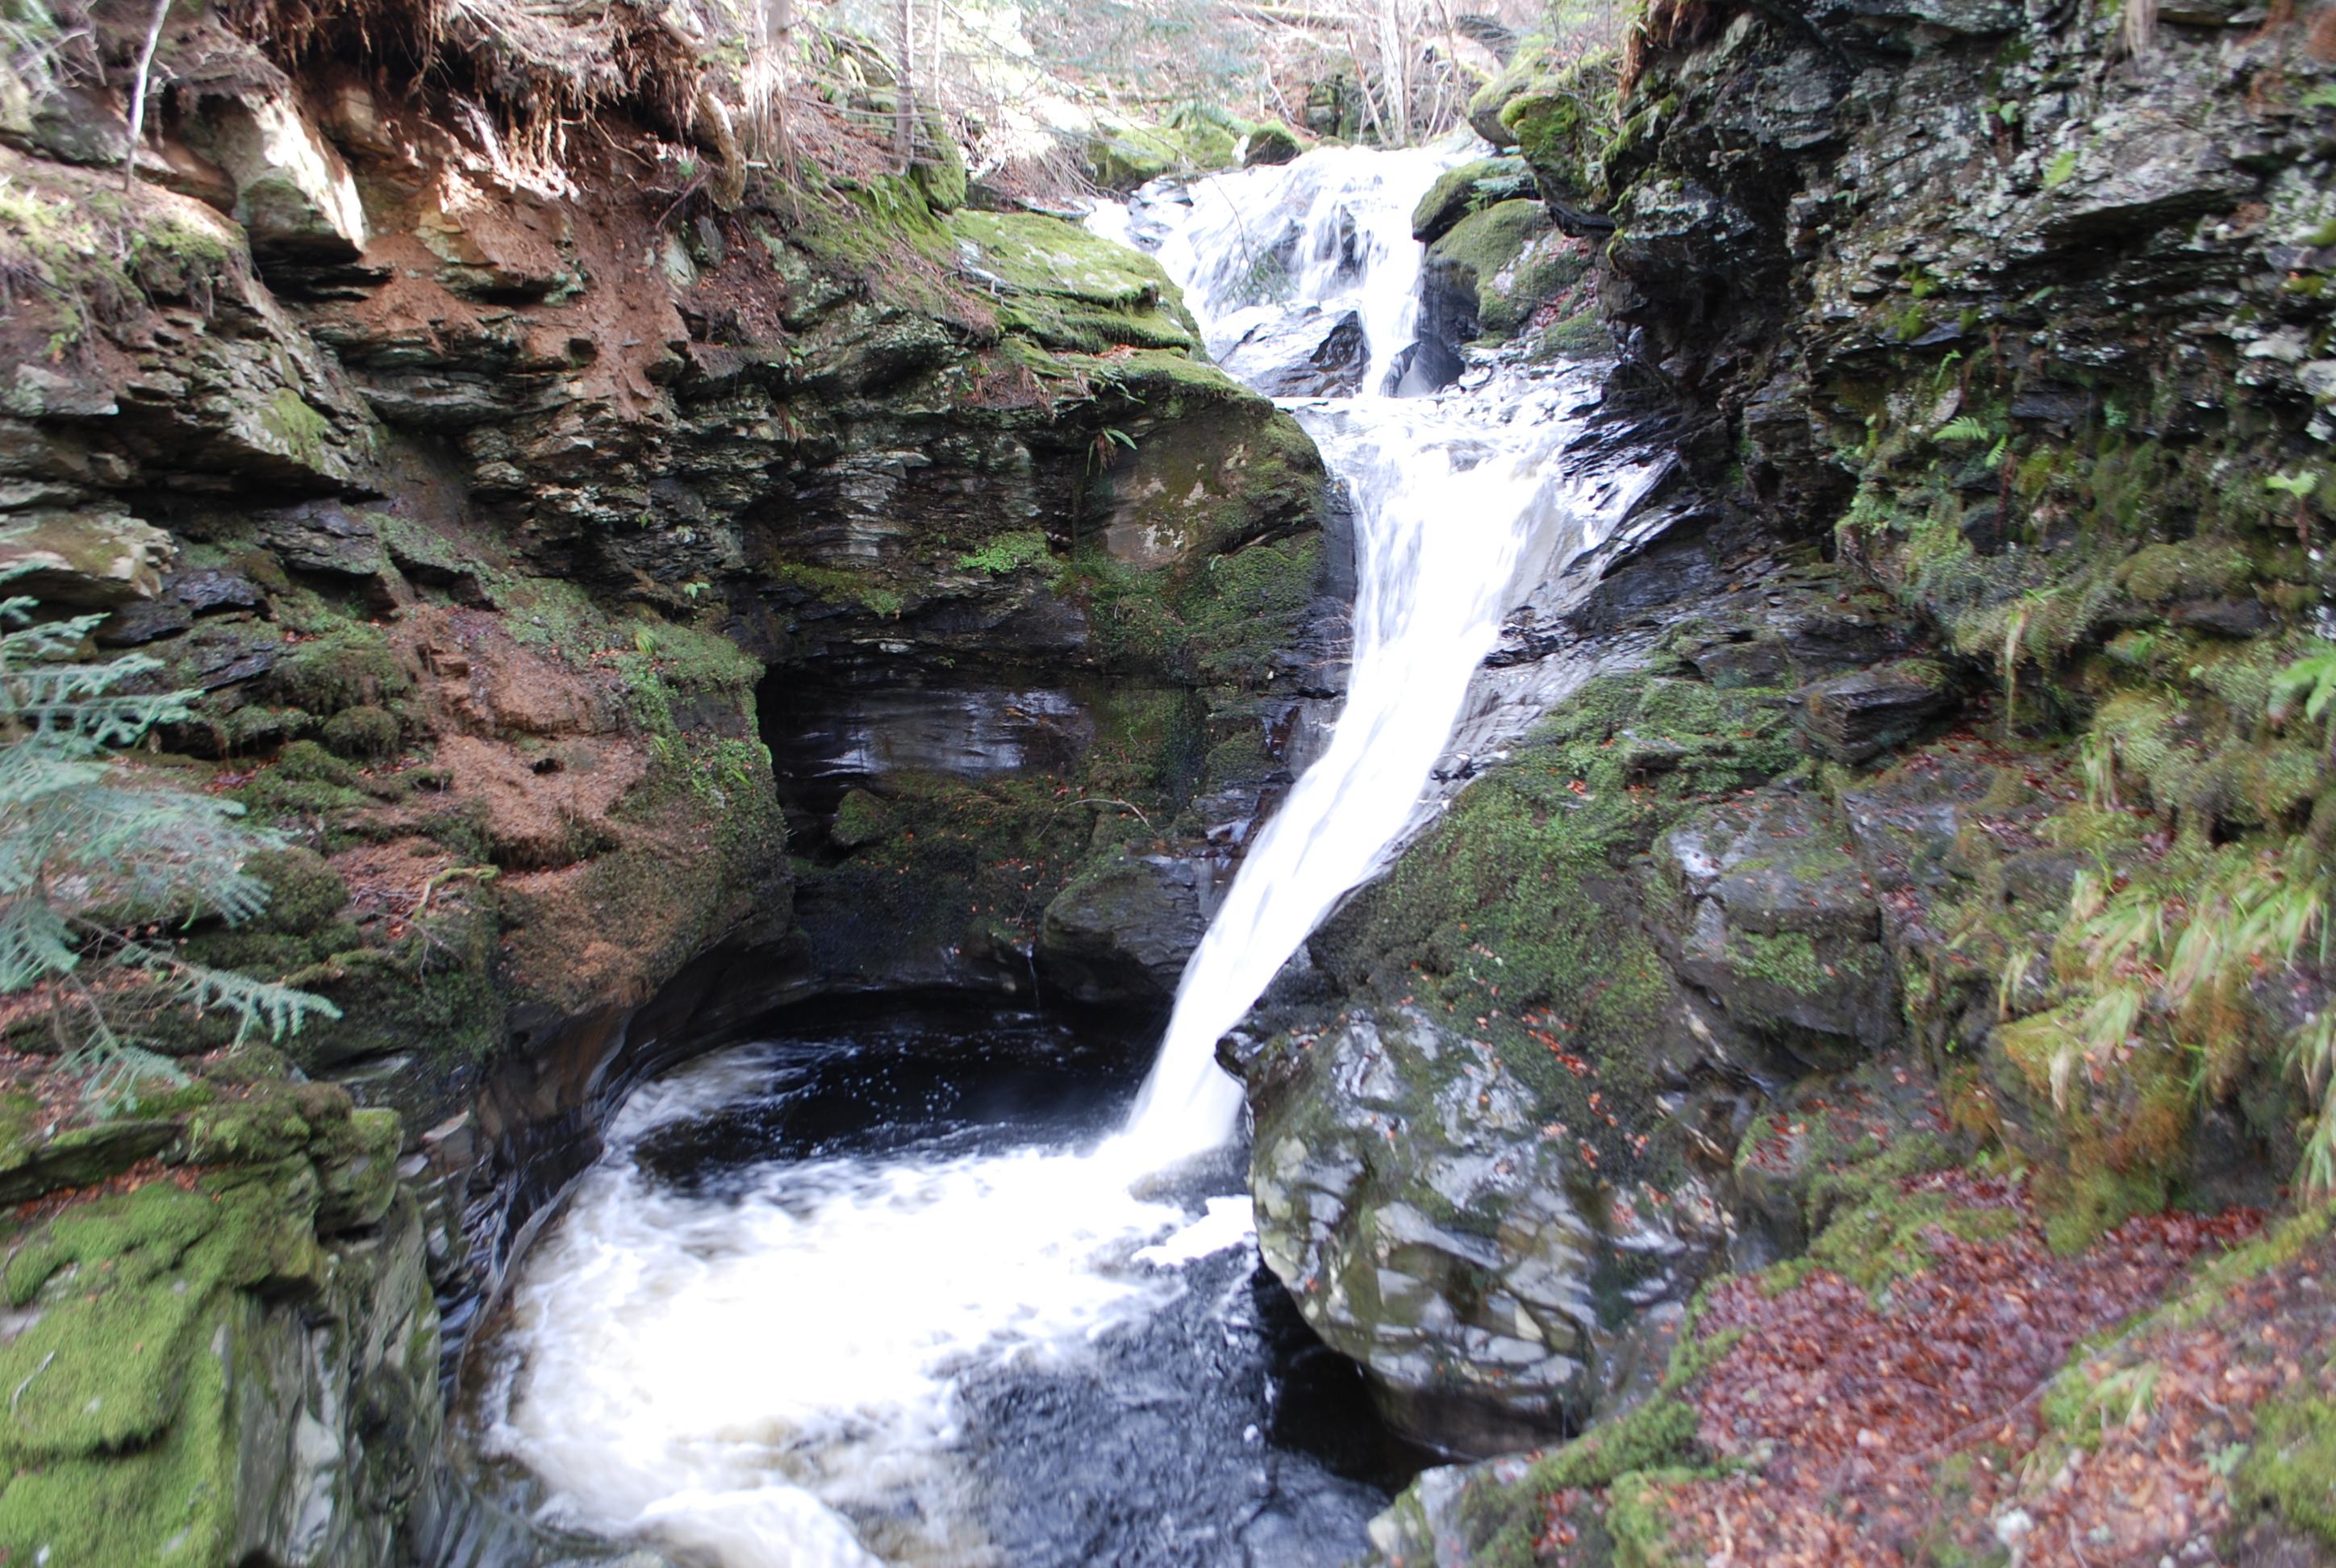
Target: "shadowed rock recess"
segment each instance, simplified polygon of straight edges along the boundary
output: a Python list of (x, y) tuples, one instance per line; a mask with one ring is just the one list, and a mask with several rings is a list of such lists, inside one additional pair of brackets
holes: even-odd
[[(1218, 1053), (1250, 1097), (1249, 1174), (1262, 1261), (1400, 1435), (1441, 1455), (1370, 1528), (1387, 1564), (2336, 1563), (2335, 979), (2330, 924), (2336, 672), (2336, 9), (2198, 0), (2114, 9), (1997, 0), (1652, 0), (1613, 54), (1520, 44), (1468, 108), (1488, 155), (1454, 167), (1419, 203), (1421, 372), (1587, 358), (1611, 369), (1583, 448), (1660, 454), (1665, 474), (1609, 545), (1525, 592), (1478, 690), (1547, 713), (1439, 775), (1449, 797), (1378, 877), (1345, 899)], [(525, 49), (466, 7), (170, 6), (133, 170), (122, 171), (146, 7), (33, 8), (0, 73), (0, 571), (199, 698), (131, 763), (238, 803), (284, 840), (249, 865), (272, 893), (257, 920), (176, 931), (190, 959), (315, 991), (341, 1010), (270, 1047), (193, 1023), (161, 1041), (188, 1076), (105, 1118), (57, 1090), (39, 1009), (2, 1009), (0, 1562), (279, 1565), (663, 1561), (533, 1535), (468, 1491), (442, 1434), (463, 1341), (630, 1086), (799, 1001), (939, 992), (1162, 1018), (1229, 877), (1344, 687), (1351, 548), (1313, 443), (1289, 414), (1208, 361), (1179, 292), (1154, 261), (972, 179), (945, 134), (893, 141), (893, 82), (869, 51), (793, 108), (799, 167), (750, 168), (686, 39), (646, 8), (531, 9)], [(1294, 132), (1105, 121), (1089, 154), (1098, 187), (1300, 152)], [(1352, 391), (1369, 357), (1353, 316), (1244, 344), (1227, 362), (1280, 395)]]

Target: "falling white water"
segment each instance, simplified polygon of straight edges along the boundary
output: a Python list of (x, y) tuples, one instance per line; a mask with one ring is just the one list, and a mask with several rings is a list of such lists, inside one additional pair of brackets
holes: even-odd
[[(1215, 1047), (1341, 896), (1366, 879), (1415, 816), (1434, 765), (1450, 738), (1473, 673), (1494, 645), (1523, 561), (1547, 571), (1552, 547), (1568, 555), (1597, 541), (1626, 509), (1634, 487), (1572, 472), (1558, 454), (1580, 433), (1578, 388), (1559, 379), (1510, 374), (1489, 386), (1420, 398), (1383, 395), (1397, 351), (1412, 339), (1421, 251), (1409, 234), (1411, 209), (1437, 173), (1466, 153), (1450, 147), (1389, 154), (1339, 149), (1201, 183), (1187, 204), (1147, 208), (1161, 260), (1182, 285), (1214, 352), (1230, 353), (1274, 310), (1355, 310), (1370, 332), (1369, 361), (1357, 394), (1291, 404), (1353, 499), (1358, 573), (1350, 687), (1329, 743), (1259, 836), (1183, 977), (1166, 1038), (1124, 1136), (1140, 1161), (1157, 1164), (1222, 1144), (1233, 1134), (1241, 1106), (1241, 1086), (1214, 1062)], [(1253, 255), (1292, 255), (1291, 287), (1278, 307), (1242, 303), (1256, 291)]]
[(1105, 210), (1096, 226), (1153, 244), (1186, 288), (1212, 351), (1240, 369), (1245, 345), (1358, 319), (1368, 340), (1358, 394), (1290, 404), (1354, 498), (1358, 577), (1350, 690), (1327, 745), (1257, 839), (1183, 979), (1167, 1039), (1125, 1129), (1087, 1152), (1055, 1144), (972, 1152), (944, 1138), (880, 1154), (819, 1155), (764, 1166), (717, 1192), (676, 1185), (638, 1157), (657, 1130), (772, 1089), (774, 1057), (755, 1048), (725, 1054), (638, 1092), (610, 1131), (609, 1147), (525, 1262), (483, 1398), (483, 1448), (525, 1466), (550, 1519), (617, 1539), (645, 1539), (723, 1568), (1003, 1563), (979, 1523), (959, 1392), (982, 1370), (1076, 1357), (1098, 1337), (1153, 1316), (1180, 1287), (1176, 1270), (1254, 1233), (1246, 1199), (1212, 1199), (1205, 1217), (1133, 1195), (1138, 1178), (1231, 1135), (1241, 1099), (1212, 1050), (1338, 897), (1368, 877), (1421, 810), (1426, 784), (1521, 575), (1536, 578), (1611, 530), (1633, 489), (1626, 474), (1576, 478), (1559, 453), (1580, 429), (1581, 381), (1505, 374), (1492, 385), (1428, 396), (1381, 395), (1413, 334), (1420, 261), (1408, 215), (1432, 180), (1467, 149), (1396, 153), (1338, 150), (1194, 184), (1189, 200)]

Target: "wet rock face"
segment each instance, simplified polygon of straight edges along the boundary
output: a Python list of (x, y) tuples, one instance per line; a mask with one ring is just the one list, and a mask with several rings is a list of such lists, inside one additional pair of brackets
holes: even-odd
[(1357, 390), (1368, 360), (1368, 346), (1359, 316), (1350, 311), (1334, 315), (1317, 309), (1301, 316), (1281, 316), (1251, 330), (1222, 355), (1222, 363), (1229, 373), (1273, 397), (1344, 396)]
[(1247, 1083), (1255, 1122), (1251, 1172), (1263, 1255), (1325, 1341), (1362, 1363), (1379, 1405), (1405, 1430), (1472, 1455), (1537, 1445), (1632, 1407), (1660, 1376), (1671, 1335), (1699, 1281), (1731, 1255), (1742, 1199), (1731, 1153), (1760, 1095), (1811, 1070), (1855, 1064), (1902, 1037), (1898, 967), (1858, 831), (1824, 795), (1776, 777), (1806, 758), (1795, 694), (1919, 644), (1918, 630), (1879, 593), (1850, 590), (1834, 569), (1755, 554), (1721, 562), (1706, 541), (1639, 557), (1557, 625), (1577, 637), (1629, 608), (1630, 625), (1660, 627), (1630, 671), (1595, 677), (1459, 794), (1445, 818), (1328, 922), (1222, 1056)]
[(1894, 1043), (1901, 1034), (1897, 991), (1881, 930), (1880, 912), (1851, 844), (1849, 829), (1817, 799), (1766, 791), (1746, 802), (1700, 811), (1657, 841), (1656, 869), (1678, 891), (1665, 946), (1682, 979), (1709, 996), (1738, 1027), (1814, 1068), (1843, 1066)]
[(1034, 956), (1041, 987), (1084, 1003), (1129, 1003), (1164, 1009), (1173, 1001), (1178, 981), (1207, 927), (1202, 897), (1205, 872), (1190, 861), (1158, 856), (1136, 857), (1121, 853), (1084, 869), (1046, 908)]
[[(1562, 1143), (1543, 1134), (1538, 1097), (1505, 1072), (1489, 1043), (1443, 1027), (1415, 1011), (1361, 1017), (1301, 1043), (1303, 1079), (1260, 1097), (1251, 1173), (1265, 1258), (1328, 1343), (1364, 1364), (1380, 1407), (1398, 1427), (1461, 1453), (1493, 1453), (1546, 1440), (1658, 1362), (1664, 1300), (1682, 1295), (1698, 1256), (1718, 1237), (1718, 1216), (1707, 1204), (1642, 1224), (1617, 1214), (1613, 1200)], [(1624, 1296), (1650, 1309), (1632, 1323), (1614, 1319), (1612, 1301)]]

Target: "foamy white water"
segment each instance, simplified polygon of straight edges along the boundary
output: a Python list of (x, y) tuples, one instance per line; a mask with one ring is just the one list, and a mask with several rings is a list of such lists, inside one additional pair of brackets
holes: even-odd
[(1076, 1356), (1095, 1339), (1158, 1311), (1192, 1261), (1254, 1236), (1246, 1200), (1212, 1199), (1203, 1216), (1131, 1194), (1140, 1176), (1232, 1135), (1242, 1100), (1212, 1051), (1340, 896), (1370, 875), (1421, 811), (1427, 783), (1523, 569), (1536, 573), (1604, 536), (1631, 490), (1611, 474), (1576, 479), (1556, 456), (1579, 430), (1580, 384), (1515, 375), (1475, 390), (1416, 397), (1382, 395), (1414, 334), (1420, 262), (1408, 216), (1430, 182), (1467, 148), (1390, 153), (1337, 150), (1194, 184), (1190, 200), (1098, 213), (1096, 228), (1154, 243), (1219, 354), (1231, 355), (1258, 331), (1358, 319), (1368, 351), (1358, 394), (1291, 404), (1354, 500), (1358, 584), (1349, 694), (1327, 745), (1257, 838), (1183, 979), (1168, 1035), (1130, 1121), (1097, 1149), (1044, 1146), (976, 1154), (930, 1140), (891, 1154), (807, 1158), (759, 1169), (745, 1185), (702, 1193), (662, 1180), (638, 1158), (643, 1140), (681, 1119), (703, 1116), (767, 1085), (772, 1060), (751, 1047), (707, 1060), (637, 1093), (610, 1131), (609, 1148), (525, 1263), (491, 1397), (487, 1446), (540, 1477), (549, 1517), (608, 1537), (645, 1539), (732, 1568), (796, 1568), (884, 1561), (959, 1565), (1002, 1563), (968, 1496), (959, 1391), (969, 1375)]
[(794, 1568), (897, 1561), (954, 1564), (996, 1561), (967, 1525), (952, 1392), (958, 1378), (986, 1367), (1060, 1354), (1159, 1303), (1176, 1281), (1134, 1256), (1149, 1243), (1166, 1267), (1249, 1239), (1245, 1203), (1185, 1226), (1183, 1210), (1131, 1196), (1137, 1168), (1085, 1152), (1042, 1148), (949, 1156), (924, 1147), (897, 1157), (846, 1156), (766, 1166), (744, 1188), (714, 1194), (676, 1189), (641, 1168), (635, 1153), (657, 1128), (733, 1104), (768, 1077), (768, 1057), (751, 1046), (710, 1058), (637, 1093), (610, 1131), (610, 1152), (583, 1180), (513, 1291), (512, 1357), (492, 1395), (488, 1448), (522, 1462), (545, 1482), (547, 1516), (572, 1527), (706, 1552), (730, 1568)]
[[(1520, 563), (1545, 571), (1604, 538), (1637, 492), (1630, 483), (1573, 472), (1557, 457), (1579, 433), (1580, 388), (1562, 379), (1507, 373), (1479, 387), (1417, 398), (1383, 393), (1415, 327), (1421, 248), (1408, 237), (1411, 210), (1436, 176), (1471, 150), (1447, 147), (1389, 154), (1339, 149), (1201, 183), (1188, 206), (1159, 204), (1144, 216), (1166, 230), (1156, 253), (1183, 287), (1213, 351), (1227, 352), (1259, 328), (1262, 311), (1304, 309), (1319, 301), (1359, 315), (1370, 335), (1368, 362), (1356, 395), (1290, 403), (1354, 502), (1358, 580), (1349, 691), (1329, 745), (1258, 836), (1182, 979), (1166, 1039), (1124, 1136), (1139, 1162), (1158, 1164), (1226, 1142), (1239, 1124), (1241, 1088), (1214, 1060), (1214, 1047), (1341, 897), (1368, 878), (1416, 816), (1435, 764), (1451, 736), (1474, 671), (1494, 645), (1504, 609), (1521, 595)], [(1279, 245), (1293, 253), (1296, 287), (1278, 307), (1251, 303), (1252, 275), (1238, 258)]]

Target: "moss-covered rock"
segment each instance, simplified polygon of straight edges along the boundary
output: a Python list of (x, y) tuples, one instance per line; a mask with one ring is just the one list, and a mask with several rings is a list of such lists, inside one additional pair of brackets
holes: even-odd
[(18, 1393), (15, 1421), (0, 1443), (0, 1546), (30, 1561), (238, 1563), (257, 1557), (384, 1565), (424, 1469), (435, 1460), (437, 1319), (414, 1203), (396, 1187), (397, 1120), (390, 1112), (352, 1112), (345, 1092), (262, 1077), (230, 1083), (177, 1121), (166, 1160), (188, 1162), (186, 1180), (144, 1177), (124, 1191), (86, 1194), (15, 1220), (0, 1283), (21, 1329), (0, 1350), (0, 1371)]
[(1202, 868), (1186, 860), (1134, 857), (1118, 850), (1085, 865), (1045, 908), (1035, 952), (1039, 981), (1055, 994), (1091, 1004), (1125, 1004), (1164, 1008), (1173, 998), (1180, 978), (1207, 926), (1202, 905)]
[(1480, 336), (1494, 340), (1506, 339), (1520, 330), (1536, 309), (1582, 277), (1589, 262), (1577, 245), (1554, 230), (1546, 209), (1537, 200), (1510, 198), (1462, 216), (1428, 248), (1422, 287), (1455, 301), (1434, 313), (1453, 324), (1445, 329), (1456, 341)]
[(1337, 998), (1335, 1019), (1310, 1002), (1264, 1016), (1276, 1032), (1235, 1054), (1257, 1116), (1252, 1173), (1264, 1255), (1325, 1340), (1364, 1363), (1382, 1404), (1401, 1424), (1452, 1446), (1488, 1453), (1585, 1414), (1644, 1379), (1665, 1319), (1625, 1237), (1660, 1234), (1673, 1265), (1664, 1278), (1683, 1295), (1718, 1223), (1714, 1196), (1695, 1167), (1698, 1116), (1730, 1113), (1688, 1092), (1718, 1063), (1757, 1061), (1757, 1052), (1676, 977), (1650, 926), (1639, 859), (1658, 833), (1696, 805), (1783, 769), (1794, 760), (1779, 690), (1717, 691), (1703, 683), (1643, 674), (1595, 679), (1511, 756), (1463, 793), (1443, 822), (1327, 924), (1310, 946), (1319, 979)]
[(1049, 348), (1093, 353), (1119, 344), (1147, 348), (1192, 349), (1197, 332), (1174, 285), (1152, 258), (1063, 220), (1041, 214), (989, 212), (968, 209), (949, 214), (946, 228), (964, 254), (963, 265), (996, 291), (999, 326)]
[(1501, 157), (1464, 163), (1441, 174), (1415, 208), (1411, 222), (1413, 239), (1432, 245), (1471, 214), (1508, 200), (1532, 198), (1534, 194), (1530, 169), (1520, 157)]

